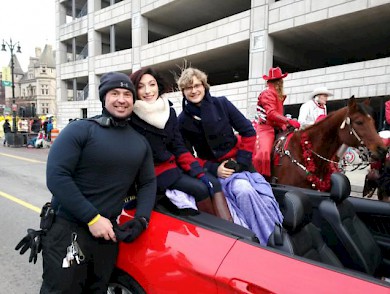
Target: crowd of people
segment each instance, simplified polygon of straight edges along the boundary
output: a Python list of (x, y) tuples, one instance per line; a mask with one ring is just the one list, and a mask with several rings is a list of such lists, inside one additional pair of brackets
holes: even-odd
[[(16, 122), (17, 129), (20, 134), (27, 134), (25, 143), (27, 147), (31, 147), (40, 148), (45, 146), (50, 147), (51, 138), (51, 134), (54, 127), (53, 122), (53, 116), (47, 116), (46, 118), (42, 119), (38, 117), (29, 118), (21, 118)], [(4, 135), (3, 146), (8, 146), (7, 137), (6, 133), (12, 133), (13, 131), (12, 127), (8, 118), (5, 118), (3, 125), (3, 133)]]
[[(250, 229), (255, 233), (261, 244), (265, 245), (276, 224), (282, 224), (283, 217), (268, 180), (271, 174), (270, 157), (275, 133), (291, 128), (295, 129), (304, 128), (325, 116), (327, 98), (333, 94), (325, 88), (314, 89), (307, 102), (302, 105), (298, 120), (284, 116), (283, 105), (285, 98), (283, 80), (288, 74), (277, 67), (270, 69), (268, 75), (263, 76), (267, 86), (258, 97), (258, 120), (255, 129), (250, 121), (225, 97), (216, 97), (211, 94), (206, 73), (196, 68), (191, 67), (183, 69), (177, 80), (177, 85), (183, 96), (181, 113), (178, 117), (172, 105), (164, 94), (170, 90), (160, 73), (152, 68), (142, 68), (128, 76), (122, 73), (112, 72), (102, 75), (99, 87), (99, 97), (102, 104), (102, 114), (92, 118), (71, 121), (61, 132), (49, 153), (47, 164), (47, 185), (53, 196), (51, 204), (56, 217), (42, 239), (43, 261), (43, 281), (41, 293), (65, 292), (70, 293), (93, 292), (105, 293), (118, 251), (118, 241), (132, 242), (147, 229), (157, 197), (166, 197), (179, 208), (190, 208), (211, 214)], [(116, 219), (126, 206), (125, 200), (130, 191), (137, 197), (135, 218), (119, 226)], [(66, 255), (70, 246), (74, 246), (71, 235), (76, 233), (78, 246), (89, 253), (80, 264), (73, 265)], [(51, 120), (41, 125), (50, 141)]]

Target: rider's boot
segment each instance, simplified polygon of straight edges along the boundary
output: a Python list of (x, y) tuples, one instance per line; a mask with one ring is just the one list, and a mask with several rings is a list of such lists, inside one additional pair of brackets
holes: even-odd
[(224, 192), (218, 192), (213, 195), (212, 200), (215, 212), (216, 212), (216, 216), (217, 216), (228, 221), (233, 222), (233, 219), (227, 204), (225, 196), (223, 193)]
[(197, 206), (199, 211), (205, 212), (214, 215), (216, 215), (213, 204), (210, 198), (211, 197), (207, 197), (207, 198), (196, 203)]

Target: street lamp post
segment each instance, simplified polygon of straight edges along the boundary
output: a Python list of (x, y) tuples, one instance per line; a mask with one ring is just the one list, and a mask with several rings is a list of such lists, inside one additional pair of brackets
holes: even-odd
[(14, 52), (15, 46), (17, 50), (16, 53), (21, 53), (21, 47), (19, 43), (19, 42), (14, 43), (11, 38), (9, 42), (3, 40), (2, 44), (2, 48), (1, 51), (7, 51), (6, 48), (7, 47), (9, 48), (11, 55), (11, 72), (12, 86), (11, 84), (12, 90), (12, 105), (13, 127), (12, 126), (13, 132), (13, 144), (16, 145), (17, 139), (17, 133), (18, 129), (17, 126), (16, 117), (17, 107), (15, 99), (15, 94), (14, 73)]

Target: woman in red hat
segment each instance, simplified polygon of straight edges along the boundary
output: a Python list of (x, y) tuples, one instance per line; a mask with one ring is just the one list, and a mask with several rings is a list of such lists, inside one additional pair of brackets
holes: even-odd
[(257, 171), (266, 177), (271, 177), (271, 162), (270, 164), (272, 146), (275, 138), (275, 131), (283, 131), (289, 126), (299, 129), (300, 125), (297, 121), (290, 118), (285, 117), (283, 111), (283, 104), (286, 98), (283, 89), (283, 80), (289, 73), (282, 73), (282, 70), (278, 67), (269, 69), (269, 75), (263, 75), (263, 79), (267, 81), (267, 87), (260, 94), (258, 98), (257, 108), (258, 114), (258, 123), (256, 128), (257, 138), (253, 158), (254, 165)]

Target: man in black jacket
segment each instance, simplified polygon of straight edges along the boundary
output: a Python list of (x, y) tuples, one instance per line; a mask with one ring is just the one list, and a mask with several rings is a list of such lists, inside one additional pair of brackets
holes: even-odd
[(7, 142), (6, 137), (6, 133), (10, 133), (11, 131), (11, 127), (9, 123), (9, 120), (7, 119), (5, 119), (5, 121), (3, 125), (4, 138), (3, 145), (4, 146), (5, 146)]
[[(109, 279), (115, 263), (118, 251), (118, 240), (130, 242), (137, 238), (147, 227), (156, 196), (156, 181), (151, 150), (147, 141), (129, 125), (128, 121), (132, 112), (135, 95), (134, 87), (128, 76), (122, 73), (111, 72), (102, 76), (99, 88), (99, 95), (103, 105), (102, 115), (94, 118), (74, 121), (63, 129), (51, 148), (47, 163), (47, 185), (53, 196), (52, 203), (56, 216), (52, 227), (43, 238), (43, 282), (40, 293), (106, 293)], [(137, 204), (135, 217), (119, 229), (116, 220), (122, 209), (127, 192), (135, 182), (137, 189)], [(75, 252), (73, 261), (70, 252)]]

